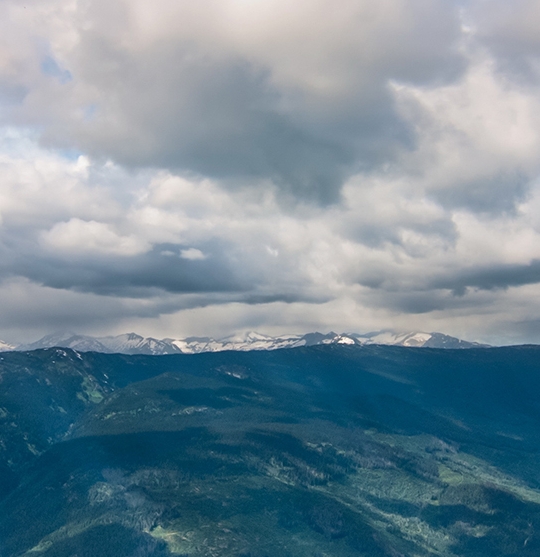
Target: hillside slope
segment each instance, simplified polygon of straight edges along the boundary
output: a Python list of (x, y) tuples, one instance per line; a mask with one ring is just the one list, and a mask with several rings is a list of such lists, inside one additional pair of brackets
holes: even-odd
[(325, 345), (267, 352), (231, 352), (153, 357), (79, 353), (59, 349), (1, 355), (0, 438), (5, 476), (11, 475), (0, 501), (0, 556), (62, 557), (169, 555), (334, 556), (537, 556), (540, 551), (540, 359), (539, 347), (456, 350), (416, 349), (398, 347)]

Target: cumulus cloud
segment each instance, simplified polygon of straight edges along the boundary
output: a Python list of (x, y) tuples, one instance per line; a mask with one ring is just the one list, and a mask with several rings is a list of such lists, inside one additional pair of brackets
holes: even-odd
[(134, 236), (120, 236), (107, 224), (94, 221), (85, 221), (78, 218), (73, 218), (68, 221), (57, 223), (49, 230), (42, 232), (40, 239), (42, 244), (48, 249), (66, 253), (74, 257), (78, 257), (93, 253), (111, 255), (128, 256), (143, 253), (148, 250), (148, 244), (139, 242)]
[(468, 71), (454, 84), (433, 88), (402, 86), (396, 85), (396, 94), (405, 117), (416, 124), (418, 132), (418, 145), (414, 152), (405, 155), (404, 165), (425, 188), (426, 192), (443, 205), (452, 208), (468, 208), (475, 212), (512, 210), (516, 202), (525, 196), (530, 181), (536, 177), (540, 168), (537, 155), (540, 148), (540, 122), (538, 118), (539, 101), (536, 90), (528, 90), (497, 72), (492, 60), (483, 56), (473, 58)]
[(187, 248), (189, 249), (184, 249), (180, 251), (180, 256), (185, 259), (192, 260), (201, 260), (206, 259), (206, 255), (200, 250), (195, 248)]
[(224, 334), (237, 328), (260, 328), (270, 333), (309, 329), (365, 330), (389, 327), (440, 330), (485, 341), (533, 336), (540, 280), (540, 108), (538, 100), (540, 54), (535, 3), (529, 0), (452, 2), (425, 0), (346, 0), (338, 6), (328, 0), (201, 1), (74, 0), (6, 0), (0, 3), (0, 292), (0, 331), (7, 339), (62, 328), (102, 333), (135, 329), (154, 335)]
[(540, 283), (540, 260), (534, 260), (527, 264), (516, 265), (518, 264), (497, 265), (492, 267), (484, 268), (463, 269), (454, 276), (446, 276), (433, 281), (433, 286), (451, 290), (457, 295), (461, 295), (465, 294), (467, 288), (475, 288), (485, 290), (502, 289), (506, 289), (512, 286), (519, 286)]
[[(374, 4), (366, 0), (347, 0), (338, 8), (328, 0), (294, 3), (267, 0), (253, 4), (231, 0), (194, 3), (161, 0), (148, 9), (146, 2), (117, 0), (113, 2), (95, 0), (82, 4), (58, 0), (48, 0), (24, 20), (18, 3), (6, 2), (3, 8), (7, 19), (16, 19), (29, 34), (15, 41), (18, 48), (23, 46), (35, 66), (20, 71), (18, 77), (26, 92), (9, 116), (44, 127), (43, 141), (55, 145), (77, 147), (93, 155), (105, 157), (129, 166), (153, 166), (192, 172), (225, 180), (230, 184), (270, 180), (285, 192), (325, 203), (336, 200), (344, 178), (360, 166), (369, 166), (393, 156), (398, 148), (414, 141), (395, 109), (388, 78), (423, 84), (452, 78), (464, 64), (456, 46), (460, 29), (457, 9), (446, 2), (388, 0)], [(33, 51), (31, 33), (42, 37)], [(9, 48), (6, 55), (17, 57)]]

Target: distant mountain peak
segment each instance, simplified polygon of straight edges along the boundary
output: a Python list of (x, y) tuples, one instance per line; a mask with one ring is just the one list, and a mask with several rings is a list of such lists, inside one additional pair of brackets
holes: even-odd
[(90, 336), (82, 335), (69, 331), (59, 331), (45, 336), (37, 342), (22, 345), (17, 347), (17, 350), (32, 350), (37, 349), (58, 347), (69, 348), (76, 350), (87, 352), (93, 351), (98, 352), (107, 352), (105, 346), (100, 343), (99, 340)]
[(123, 336), (127, 338), (129, 340), (142, 340), (145, 338), (136, 333), (132, 332), (121, 335), (118, 336)]

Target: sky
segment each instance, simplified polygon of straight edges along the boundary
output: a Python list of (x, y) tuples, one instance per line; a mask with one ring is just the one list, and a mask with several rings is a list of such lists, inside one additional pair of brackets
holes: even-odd
[(466, 339), (498, 344), (540, 342), (540, 3), (529, 0), (203, 0), (0, 0), (0, 339), (23, 343), (60, 329), (100, 335), (135, 331), (151, 337), (220, 336), (253, 329), (271, 335), (315, 331), (439, 331)]

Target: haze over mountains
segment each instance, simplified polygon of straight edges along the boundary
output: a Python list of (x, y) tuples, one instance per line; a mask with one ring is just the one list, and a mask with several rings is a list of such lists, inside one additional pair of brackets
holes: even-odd
[(35, 342), (16, 346), (0, 341), (0, 351), (18, 350), (22, 351), (58, 347), (69, 348), (82, 352), (90, 352), (136, 354), (159, 355), (184, 353), (189, 354), (230, 350), (248, 351), (253, 350), (269, 350), (326, 344), (359, 345), (369, 345), (373, 344), (433, 348), (469, 348), (487, 346), (474, 342), (470, 342), (440, 333), (426, 333), (420, 332), (398, 333), (391, 331), (374, 332), (362, 334), (356, 333), (339, 333), (331, 332), (326, 334), (315, 332), (302, 335), (291, 335), (274, 337), (254, 332), (249, 332), (239, 335), (232, 335), (219, 339), (207, 337), (190, 337), (182, 339), (157, 339), (150, 337), (143, 337), (133, 332), (116, 336), (94, 337), (66, 331), (50, 334)]

